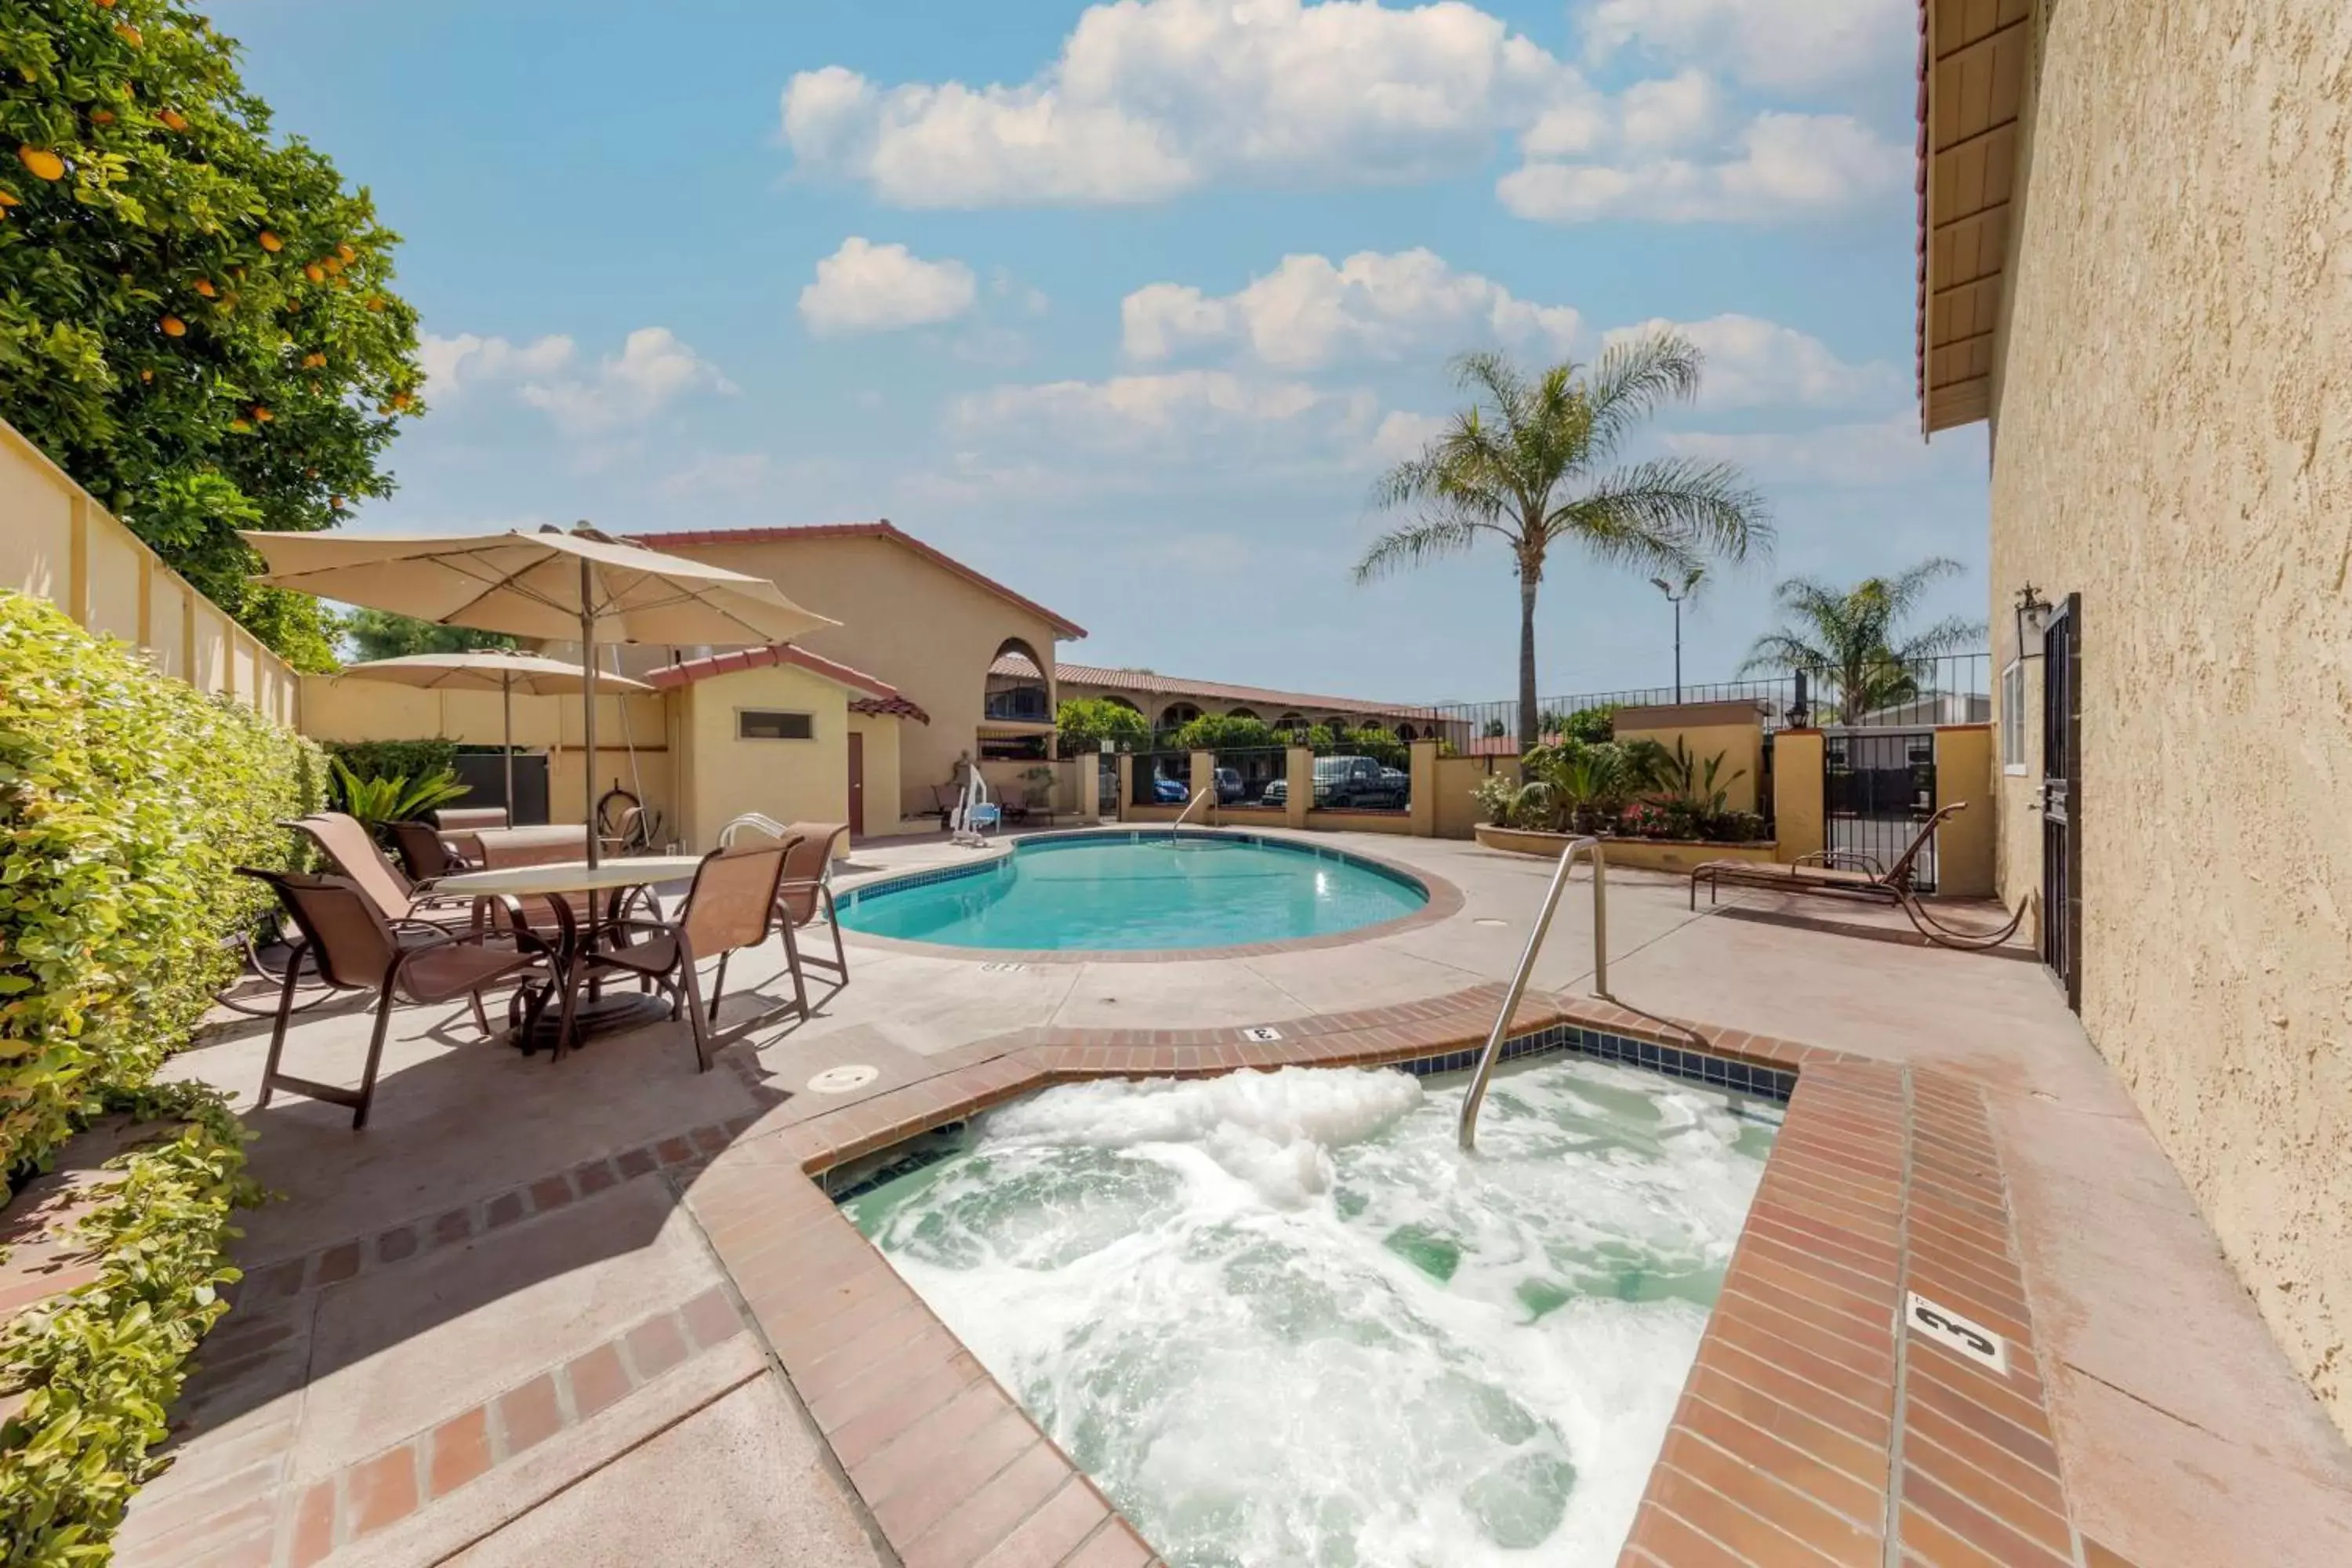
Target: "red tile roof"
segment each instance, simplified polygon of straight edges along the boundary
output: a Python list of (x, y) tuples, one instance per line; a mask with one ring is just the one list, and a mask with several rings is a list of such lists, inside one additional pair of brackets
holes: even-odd
[[(1435, 710), (1422, 706), (1394, 704), (1192, 679), (1135, 669), (1088, 666), (1056, 660), (1056, 683), (1159, 696), (1199, 696), (1219, 700), (1255, 704), (1280, 710), (1318, 709), (1337, 713), (1356, 713), (1435, 721), (1442, 717)], [(998, 659), (990, 673), (1003, 675), (1034, 674), (1027, 660), (1015, 655)], [(1261, 717), (1279, 718), (1279, 712)]]
[(850, 710), (872, 714), (898, 714), (929, 724), (929, 716), (923, 710), (886, 682), (852, 668), (789, 644), (751, 647), (689, 660), (654, 670), (643, 678), (656, 689), (670, 689), (740, 670), (781, 666), (797, 667), (841, 686), (867, 694), (849, 700)]
[(740, 544), (786, 543), (805, 540), (866, 537), (885, 539), (1047, 621), (1060, 638), (1084, 638), (1087, 634), (1083, 627), (898, 529), (886, 518), (876, 521), (800, 526), (642, 533), (632, 536), (637, 542), (655, 548), (667, 549), (698, 544)]

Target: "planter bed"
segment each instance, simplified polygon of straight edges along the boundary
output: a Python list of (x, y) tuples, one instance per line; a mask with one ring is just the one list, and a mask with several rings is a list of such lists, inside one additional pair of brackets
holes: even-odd
[[(1610, 866), (1681, 873), (1709, 859), (1727, 859), (1763, 864), (1776, 863), (1779, 858), (1777, 841), (1767, 840), (1740, 843), (1606, 836), (1601, 839)], [(1576, 836), (1480, 824), (1474, 828), (1476, 840), (1483, 847), (1504, 851), (1555, 858)]]

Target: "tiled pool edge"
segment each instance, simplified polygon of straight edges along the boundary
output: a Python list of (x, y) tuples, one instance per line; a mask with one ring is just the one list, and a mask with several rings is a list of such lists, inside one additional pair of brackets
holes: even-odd
[[(2074, 1531), (2056, 1461), (2000, 1163), (1979, 1091), (1954, 1079), (1800, 1044), (1647, 1016), (1604, 1001), (1528, 999), (1515, 1020), (1515, 1056), (1566, 1047), (1685, 1070), (1728, 1089), (1733, 1067), (1794, 1081), (1787, 1117), (1621, 1562), (1640, 1568), (1789, 1562), (2113, 1564), (2120, 1561)], [(1451, 1071), (1481, 1043), (1501, 988), (1486, 985), (1425, 1004), (1292, 1021), (1280, 1042), (1247, 1042), (1238, 1031), (1028, 1031), (947, 1054), (936, 1078), (730, 1147), (688, 1193), (746, 1307), (885, 1538), (908, 1564), (1150, 1562), (1149, 1549), (839, 1213), (822, 1190), (823, 1172), (1050, 1084), (1106, 1076), (1200, 1076), (1285, 1065), (1395, 1065)], [(1898, 1303), (1914, 1289), (2009, 1336), (2018, 1360), (2004, 1381), (1932, 1347), (1897, 1345)], [(786, 1166), (817, 1180), (778, 1181)]]

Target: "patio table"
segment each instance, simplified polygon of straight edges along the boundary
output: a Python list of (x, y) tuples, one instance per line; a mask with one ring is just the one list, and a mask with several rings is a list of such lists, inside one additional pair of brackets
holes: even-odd
[[(578, 962), (607, 917), (598, 912), (597, 894), (617, 895), (630, 889), (692, 879), (701, 860), (694, 856), (647, 856), (609, 860), (592, 866), (583, 859), (463, 873), (439, 879), (430, 885), (434, 895), (473, 898), (550, 898), (560, 929), (557, 945), (561, 973), (554, 981), (563, 1003), (570, 1004), (576, 989)], [(635, 1027), (668, 1014), (668, 1004), (651, 994), (629, 994), (599, 998), (593, 993), (585, 1003), (542, 1010), (525, 1048), (546, 1042), (558, 1057), (589, 1034)], [(564, 895), (586, 895), (592, 914), (585, 933), (579, 930)], [(568, 1010), (570, 1029), (563, 1027)]]

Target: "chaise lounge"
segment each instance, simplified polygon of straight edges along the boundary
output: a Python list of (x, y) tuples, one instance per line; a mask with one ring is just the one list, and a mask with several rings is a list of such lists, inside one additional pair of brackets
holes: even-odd
[(1695, 910), (1697, 886), (1705, 879), (1714, 904), (1723, 886), (1813, 895), (1891, 905), (1900, 910), (1928, 942), (1950, 948), (1978, 952), (2000, 946), (2016, 933), (2028, 906), (2023, 900), (2005, 926), (1993, 930), (1969, 932), (1943, 925), (1925, 908), (1912, 885), (1916, 861), (1942, 824), (1966, 807), (1967, 802), (1955, 802), (1931, 814), (1893, 865), (1883, 869), (1873, 858), (1849, 850), (1831, 849), (1812, 852), (1787, 865), (1726, 860), (1706, 861), (1690, 872), (1690, 907)]

